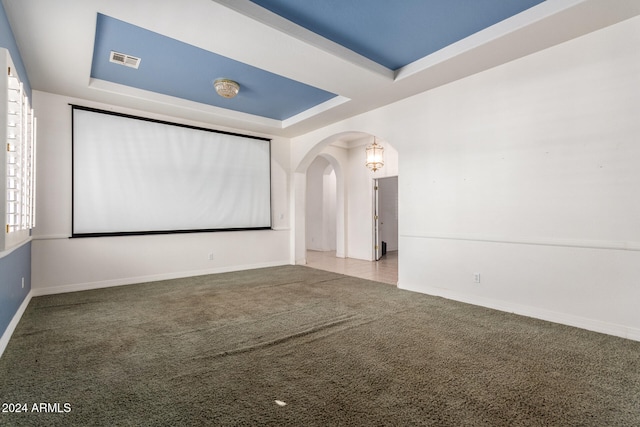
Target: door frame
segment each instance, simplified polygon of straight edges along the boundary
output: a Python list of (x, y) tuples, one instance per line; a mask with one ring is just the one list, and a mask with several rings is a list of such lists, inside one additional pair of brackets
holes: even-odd
[(378, 178), (373, 178), (373, 260), (376, 261), (380, 260), (383, 255), (382, 252), (382, 245), (380, 229), (381, 224), (380, 221), (380, 200), (379, 181), (385, 179), (394, 178), (398, 179), (398, 175)]

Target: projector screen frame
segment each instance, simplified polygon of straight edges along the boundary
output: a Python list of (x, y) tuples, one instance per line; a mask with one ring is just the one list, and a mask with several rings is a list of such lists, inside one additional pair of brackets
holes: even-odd
[[(271, 145), (272, 139), (258, 136), (219, 130), (198, 126), (146, 117), (79, 105), (70, 103), (71, 109), (71, 163), (72, 167), (71, 174), (71, 238), (103, 237), (118, 236), (135, 236), (192, 233), (229, 232), (238, 231), (273, 230), (273, 207), (271, 159)], [(269, 202), (269, 226), (243, 227), (207, 228), (198, 228), (128, 231), (102, 232), (75, 232), (75, 208), (76, 204), (75, 183), (76, 176), (75, 167), (75, 151), (76, 143), (75, 139), (74, 116), (74, 110), (79, 110), (136, 120), (183, 128), (257, 140), (267, 142), (268, 148)]]

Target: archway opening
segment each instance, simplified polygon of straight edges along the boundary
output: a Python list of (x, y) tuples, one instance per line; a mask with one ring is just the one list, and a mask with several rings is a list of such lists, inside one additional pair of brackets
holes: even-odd
[[(389, 260), (390, 257), (376, 257), (374, 249), (376, 242), (374, 232), (374, 184), (378, 179), (394, 177), (397, 183), (398, 172), (397, 151), (381, 138), (377, 138), (379, 144), (385, 144), (385, 168), (374, 173), (365, 166), (365, 146), (371, 143), (373, 136), (365, 133), (350, 132), (326, 139), (308, 151), (296, 169), (296, 216), (296, 259), (310, 266), (394, 284), (397, 284), (397, 244), (393, 245), (388, 235), (382, 235), (389, 250), (395, 252), (395, 259)], [(389, 221), (385, 220), (384, 226), (389, 228)], [(335, 253), (333, 239), (335, 235)]]

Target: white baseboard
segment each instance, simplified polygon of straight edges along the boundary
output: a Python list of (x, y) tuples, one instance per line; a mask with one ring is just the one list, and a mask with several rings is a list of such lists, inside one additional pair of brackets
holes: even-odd
[(556, 323), (628, 339), (636, 341), (640, 341), (640, 329), (626, 326), (569, 314), (556, 312), (539, 308), (512, 303), (473, 296), (445, 289), (429, 287), (421, 287), (417, 289), (401, 286), (398, 282), (398, 287), (405, 290), (417, 292), (479, 306)]
[(26, 309), (33, 295), (33, 291), (30, 291), (25, 298), (10, 322), (3, 334), (0, 338), (0, 358), (5, 350), (8, 344), (13, 333)]
[(39, 296), (73, 292), (103, 288), (151, 282), (164, 280), (168, 280), (229, 272), (287, 265), (291, 263), (287, 261), (276, 261), (256, 264), (235, 266), (214, 268), (210, 269), (182, 272), (143, 276), (122, 278), (110, 280), (81, 283), (44, 287), (32, 288), (32, 292), (33, 296)]

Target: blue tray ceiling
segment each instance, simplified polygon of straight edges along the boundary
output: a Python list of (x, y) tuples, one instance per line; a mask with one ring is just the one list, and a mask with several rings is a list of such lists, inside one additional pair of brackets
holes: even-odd
[(544, 0), (403, 0), (399, 1), (381, 0), (333, 0), (311, 1), (289, 0), (250, 0), (255, 3), (311, 31), (345, 47), (390, 69), (395, 70), (534, 6)]
[[(336, 95), (199, 48), (102, 14), (98, 14), (91, 74), (93, 78), (192, 101), (278, 120), (284, 120), (335, 97)], [(228, 78), (238, 82), (241, 88), (237, 97), (230, 99), (219, 97), (213, 87), (213, 82), (218, 78)], [(109, 62), (111, 50), (141, 58), (138, 70)]]

